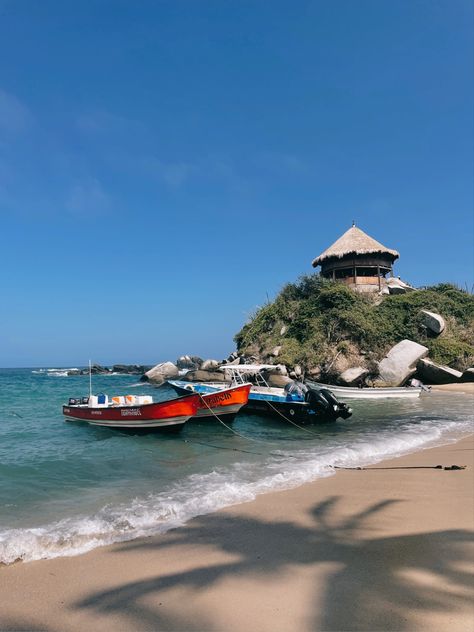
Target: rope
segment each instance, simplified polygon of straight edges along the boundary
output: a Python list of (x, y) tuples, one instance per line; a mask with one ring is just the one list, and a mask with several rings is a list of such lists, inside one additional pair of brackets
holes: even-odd
[[(199, 395), (201, 400), (206, 406), (211, 413), (223, 426), (229, 430), (234, 434), (245, 440), (261, 443), (268, 445), (275, 445), (274, 442), (248, 437), (238, 432), (226, 424), (212, 409), (207, 403), (204, 399), (202, 395)], [(281, 458), (297, 458), (287, 454), (287, 456), (270, 452), (269, 455)], [(261, 456), (265, 456), (261, 453), (246, 451), (244, 450), (234, 449), (242, 452), (246, 452), (260, 455)], [(230, 448), (222, 448), (225, 449), (232, 449)], [(211, 447), (217, 447), (216, 445)]]
[(234, 434), (242, 438), (250, 441), (268, 444), (274, 443), (265, 440), (257, 439), (243, 435), (235, 430), (229, 426), (224, 422), (222, 420), (212, 409), (207, 403), (204, 399), (202, 395), (199, 395), (201, 400), (205, 405), (211, 413), (223, 426), (229, 430)]
[(402, 466), (380, 467), (352, 467), (330, 466), (334, 469), (345, 470), (364, 470), (368, 471), (375, 470), (389, 470), (412, 469), (426, 469), (449, 470), (464, 470), (468, 466), (462, 465), (455, 465), (447, 466), (437, 465), (435, 466)]

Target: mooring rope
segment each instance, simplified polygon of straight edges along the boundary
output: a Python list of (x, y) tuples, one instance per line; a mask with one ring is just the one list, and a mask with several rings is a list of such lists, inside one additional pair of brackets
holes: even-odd
[(244, 439), (255, 442), (268, 444), (275, 443), (264, 440), (254, 438), (243, 435), (226, 424), (212, 409), (207, 403), (202, 395), (200, 395), (200, 399), (205, 405), (214, 417), (226, 428), (236, 435)]
[(390, 470), (413, 469), (426, 469), (449, 470), (462, 470), (466, 469), (467, 465), (455, 465), (447, 466), (438, 465), (434, 466), (398, 466), (376, 467), (354, 467), (332, 466), (328, 466), (334, 469), (345, 470), (357, 470), (361, 471), (363, 470), (367, 471), (378, 470)]
[[(205, 405), (211, 413), (225, 428), (229, 430), (234, 434), (245, 440), (251, 441), (259, 443), (263, 443), (267, 445), (276, 445), (275, 442), (259, 439), (248, 437), (240, 433), (232, 428), (224, 422), (222, 420), (212, 409), (207, 403), (204, 399), (200, 393), (200, 399)], [(269, 455), (274, 456), (280, 458), (297, 458), (291, 455), (286, 455), (278, 454), (274, 452), (270, 452)], [(236, 448), (235, 450), (256, 454), (262, 456), (266, 456), (260, 453), (241, 450)], [(223, 448), (226, 449), (233, 449), (231, 448)]]

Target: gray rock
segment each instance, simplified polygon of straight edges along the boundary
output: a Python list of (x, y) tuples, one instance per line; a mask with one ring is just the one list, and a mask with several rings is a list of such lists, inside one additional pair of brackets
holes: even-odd
[(276, 373), (264, 373), (264, 378), (267, 383), (270, 387), (282, 388), (288, 383), (293, 381), (289, 376)]
[(280, 335), (283, 336), (286, 334), (288, 327), (285, 325), (283, 325), (280, 330)]
[(474, 382), (474, 368), (467, 368), (463, 373), (460, 381), (463, 382)]
[(237, 365), (241, 364), (241, 360), (240, 357), (236, 357), (236, 358), (232, 360), (229, 360), (225, 363), (228, 365)]
[(389, 290), (389, 294), (403, 294), (407, 292), (414, 291), (415, 288), (404, 282), (399, 278), (395, 277), (391, 277), (386, 280), (386, 286)]
[(343, 384), (348, 386), (352, 386), (360, 384), (363, 380), (369, 373), (368, 369), (358, 366), (360, 367), (356, 367), (350, 368), (346, 370), (340, 374), (338, 380)]
[(182, 379), (186, 381), (193, 382), (227, 382), (224, 372), (220, 371), (194, 370), (196, 371), (190, 371), (184, 375)]
[(176, 363), (177, 367), (182, 370), (185, 369), (196, 369), (200, 368), (201, 364), (202, 364), (203, 360), (197, 356), (184, 355), (179, 358)]
[(118, 365), (113, 365), (112, 370), (113, 373), (129, 374), (130, 375), (142, 374), (150, 368), (142, 365), (128, 365), (116, 364)]
[(416, 371), (417, 362), (428, 355), (428, 348), (415, 342), (405, 339), (392, 347), (385, 358), (378, 364), (379, 374), (379, 378), (374, 382), (378, 386), (402, 386)]
[(301, 376), (303, 372), (301, 366), (297, 364), (298, 365), (295, 365), (293, 370), (294, 374), (298, 377), (302, 377)]
[(422, 320), (423, 323), (429, 331), (431, 333), (437, 336), (443, 332), (445, 328), (445, 322), (442, 316), (433, 312), (426, 310), (421, 310)]
[(144, 374), (144, 376), (147, 380), (156, 384), (160, 384), (167, 380), (179, 376), (179, 370), (177, 366), (171, 362), (165, 362), (158, 364)]
[(283, 346), (280, 345), (276, 346), (271, 350), (270, 355), (276, 357), (280, 354), (282, 347)]
[(204, 371), (211, 371), (216, 369), (220, 366), (220, 362), (216, 360), (210, 359), (208, 359), (203, 362), (200, 368)]
[(422, 381), (429, 384), (446, 384), (455, 382), (459, 382), (462, 377), (463, 373), (454, 369), (443, 365), (439, 365), (435, 363), (428, 358), (424, 358), (419, 361), (417, 367), (417, 374)]
[(315, 366), (317, 367), (310, 367), (306, 372), (307, 377), (312, 380), (317, 381), (321, 378), (322, 371), (320, 366)]

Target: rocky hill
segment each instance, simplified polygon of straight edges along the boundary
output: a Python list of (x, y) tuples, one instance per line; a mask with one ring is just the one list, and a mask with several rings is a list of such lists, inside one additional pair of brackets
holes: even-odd
[[(451, 284), (442, 284), (399, 295), (365, 295), (353, 291), (341, 283), (326, 280), (318, 275), (309, 275), (286, 285), (275, 299), (257, 310), (235, 337), (238, 355), (270, 363), (280, 363), (309, 377), (329, 382), (352, 383), (341, 377), (349, 369), (359, 369), (356, 373), (368, 383), (381, 375), (380, 363), (394, 345), (403, 341), (406, 348), (409, 340), (425, 348), (412, 361), (410, 376), (414, 375), (414, 367), (418, 361), (418, 376), (428, 382), (445, 381), (449, 378), (426, 378), (433, 365), (444, 365), (452, 370), (452, 376), (462, 379), (461, 372), (469, 379), (472, 373), (465, 370), (474, 365), (474, 295)], [(425, 368), (419, 363), (423, 357)]]

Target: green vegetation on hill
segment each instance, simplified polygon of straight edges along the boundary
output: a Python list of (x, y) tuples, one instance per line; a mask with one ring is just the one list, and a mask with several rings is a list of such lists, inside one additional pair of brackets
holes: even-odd
[[(431, 360), (462, 370), (474, 364), (474, 296), (450, 284), (442, 284), (400, 295), (375, 296), (355, 292), (343, 284), (327, 280), (315, 274), (301, 277), (296, 283), (286, 284), (273, 302), (261, 306), (235, 337), (238, 353), (257, 356), (263, 360), (271, 359), (274, 347), (280, 347), (277, 361), (292, 366), (300, 364), (305, 371), (319, 368), (323, 375), (330, 376), (348, 366), (362, 365), (375, 370), (375, 365), (393, 345), (405, 338), (421, 343), (429, 348)], [(439, 338), (431, 337), (422, 323), (422, 308), (442, 315), (446, 322), (446, 330)]]

